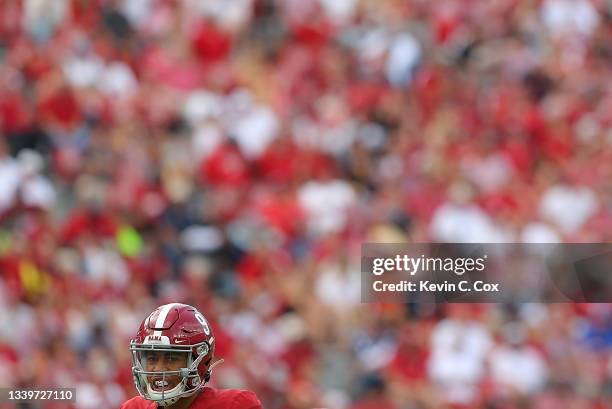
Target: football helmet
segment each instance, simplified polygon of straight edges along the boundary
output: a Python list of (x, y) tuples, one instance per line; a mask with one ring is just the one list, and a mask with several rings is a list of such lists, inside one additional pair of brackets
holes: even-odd
[(173, 303), (159, 306), (142, 322), (136, 335), (131, 341), (130, 348), (132, 359), (132, 371), (136, 388), (142, 397), (155, 402), (161, 406), (168, 406), (199, 391), (210, 378), (214, 353), (214, 339), (211, 328), (203, 315), (193, 306), (177, 303)]

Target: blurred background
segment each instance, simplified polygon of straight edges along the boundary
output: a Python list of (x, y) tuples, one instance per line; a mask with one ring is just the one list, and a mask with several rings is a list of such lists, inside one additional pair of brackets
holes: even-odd
[[(512, 409), (603, 409), (612, 407), (612, 308), (610, 304), (360, 305), (359, 249), (363, 242), (610, 242), (612, 229), (612, 6), (611, 0), (73, 0), (2, 0), (0, 8), (0, 385), (15, 387), (77, 387), (76, 409), (116, 407), (135, 394), (128, 345), (140, 322), (159, 304), (176, 301), (196, 305), (212, 323), (222, 364), (214, 370), (212, 385), (255, 390), (266, 409), (424, 409), (445, 408)], [(49, 403), (23, 405), (19, 408), (65, 408)]]

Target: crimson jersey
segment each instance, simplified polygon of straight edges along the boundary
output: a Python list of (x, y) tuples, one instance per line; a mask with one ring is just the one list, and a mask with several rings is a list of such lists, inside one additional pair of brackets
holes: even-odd
[[(226, 389), (216, 389), (208, 387), (204, 387), (197, 397), (190, 406), (189, 409), (263, 409), (261, 404), (256, 395), (252, 392), (244, 390)], [(120, 409), (157, 409), (157, 403), (145, 399), (140, 396), (136, 396), (123, 404)]]

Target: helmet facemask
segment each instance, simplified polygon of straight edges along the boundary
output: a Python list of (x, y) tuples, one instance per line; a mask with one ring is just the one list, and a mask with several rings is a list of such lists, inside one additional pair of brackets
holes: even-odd
[(208, 354), (211, 348), (206, 341), (196, 345), (188, 345), (138, 344), (133, 342), (130, 346), (133, 366), (132, 371), (139, 394), (146, 399), (157, 402), (160, 406), (167, 406), (173, 404), (183, 397), (189, 397), (202, 388), (208, 379), (208, 370), (202, 377), (197, 367)]

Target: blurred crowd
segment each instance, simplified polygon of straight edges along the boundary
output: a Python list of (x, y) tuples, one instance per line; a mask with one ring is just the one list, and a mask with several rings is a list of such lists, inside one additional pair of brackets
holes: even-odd
[[(0, 386), (77, 387), (77, 409), (115, 407), (134, 394), (128, 345), (141, 320), (160, 304), (180, 301), (198, 306), (212, 324), (222, 364), (214, 370), (212, 385), (255, 390), (267, 409), (432, 409), (436, 408), (521, 409), (602, 409), (612, 407), (612, 308), (610, 304), (428, 305), (360, 305), (360, 245), (364, 242), (609, 242), (612, 230), (612, 1), (604, 0), (2, 0), (0, 12)], [(61, 408), (61, 404), (19, 406)]]

